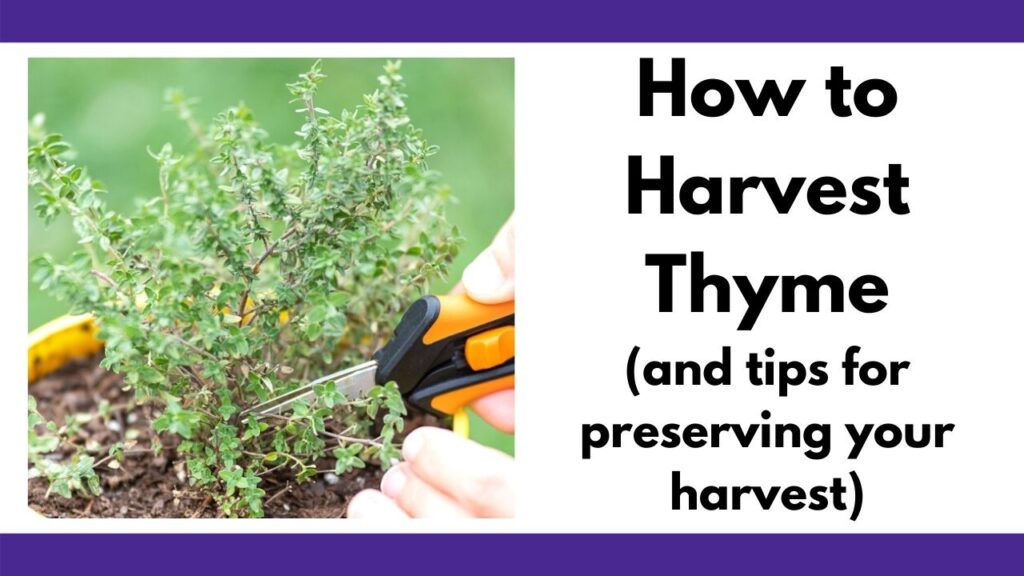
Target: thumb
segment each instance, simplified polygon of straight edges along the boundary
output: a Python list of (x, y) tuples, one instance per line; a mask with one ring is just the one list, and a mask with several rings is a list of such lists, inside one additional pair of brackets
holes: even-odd
[(515, 269), (514, 254), (514, 227), (513, 220), (511, 216), (492, 242), (464, 271), (462, 281), (467, 294), (473, 299), (482, 303), (493, 304), (514, 300), (514, 273)]

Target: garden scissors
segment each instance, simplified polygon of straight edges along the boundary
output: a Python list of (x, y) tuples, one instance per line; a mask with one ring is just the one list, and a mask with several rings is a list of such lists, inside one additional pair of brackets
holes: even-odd
[(358, 398), (376, 385), (395, 381), (406, 402), (436, 415), (456, 415), (455, 430), (465, 436), (466, 422), (463, 407), (479, 397), (514, 386), (514, 302), (498, 304), (481, 304), (464, 295), (428, 296), (419, 299), (408, 308), (394, 331), (394, 337), (367, 362), (321, 377), (292, 391), (245, 410), (242, 417), (252, 414), (259, 416), (278, 413), (295, 401), (313, 396), (315, 387), (331, 381), (346, 398)]

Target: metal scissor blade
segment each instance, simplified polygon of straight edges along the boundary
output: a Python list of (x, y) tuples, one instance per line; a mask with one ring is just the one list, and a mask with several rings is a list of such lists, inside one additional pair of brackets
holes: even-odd
[(288, 393), (276, 397), (243, 411), (240, 415), (243, 419), (251, 414), (259, 417), (279, 413), (297, 400), (310, 398), (315, 395), (314, 387), (327, 382), (334, 381), (337, 390), (350, 399), (359, 398), (373, 387), (376, 383), (377, 361), (371, 361), (327, 375), (302, 386)]

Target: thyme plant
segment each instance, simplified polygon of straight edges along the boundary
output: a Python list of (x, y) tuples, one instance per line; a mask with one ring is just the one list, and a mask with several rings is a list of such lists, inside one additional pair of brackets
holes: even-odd
[[(47, 134), (39, 118), (30, 129), (30, 188), (39, 194), (38, 214), (48, 222), (68, 214), (83, 248), (64, 262), (45, 255), (37, 260), (34, 278), (43, 289), (70, 303), (73, 311), (94, 313), (106, 348), (102, 366), (123, 375), (139, 403), (153, 403), (155, 439), (175, 437), (177, 454), (185, 459), (190, 483), (210, 493), (225, 516), (262, 516), (265, 495), (260, 478), (271, 472), (288, 470), (299, 483), (317, 475), (316, 460), (333, 458), (337, 475), (363, 468), (371, 458), (385, 467), (400, 456), (395, 437), (403, 428), (405, 407), (395, 384), (375, 388), (364, 398), (346, 398), (331, 385), (318, 387), (314, 401), (296, 402), (286, 414), (260, 419), (239, 417), (242, 410), (344, 366), (363, 361), (386, 339), (403, 309), (445, 273), (459, 246), (459, 231), (443, 217), (449, 193), (426, 163), (436, 150), (409, 121), (398, 62), (386, 64), (377, 89), (354, 110), (332, 114), (317, 101), (317, 90), (325, 78), (319, 62), (288, 87), (300, 119), (293, 143), (273, 143), (244, 104), (224, 110), (206, 127), (195, 118), (192, 100), (173, 90), (165, 98), (190, 132), (192, 146), (178, 151), (168, 144), (151, 154), (160, 169), (151, 199), (139, 202), (131, 217), (109, 210), (104, 203), (102, 186), (74, 161), (70, 147), (59, 134)], [(80, 446), (72, 461), (35, 467), (67, 498), (73, 488), (95, 493), (100, 489), (92, 468), (97, 460)], [(59, 427), (49, 424), (52, 440), (31, 430), (43, 419), (30, 418), (30, 439), (41, 453), (58, 442)]]

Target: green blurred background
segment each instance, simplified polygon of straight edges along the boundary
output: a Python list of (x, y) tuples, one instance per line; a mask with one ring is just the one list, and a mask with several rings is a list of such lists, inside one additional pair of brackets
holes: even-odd
[[(181, 149), (189, 143), (188, 131), (174, 113), (164, 109), (163, 97), (166, 87), (181, 88), (188, 96), (200, 99), (194, 110), (203, 124), (224, 108), (245, 101), (274, 141), (290, 142), (302, 122), (284, 85), (309, 68), (314, 59), (29, 59), (29, 114), (45, 113), (48, 130), (61, 133), (78, 151), (77, 163), (88, 167), (93, 177), (103, 181), (110, 192), (106, 201), (116, 210), (131, 210), (135, 198), (158, 195), (157, 166), (145, 149), (158, 150), (166, 141)], [(441, 147), (430, 166), (441, 171), (459, 202), (449, 207), (449, 219), (460, 227), (466, 240), (448, 283), (435, 288), (443, 292), (455, 283), (472, 257), (486, 246), (513, 209), (514, 169), (514, 67), (512, 59), (403, 59), (402, 73), (407, 83), (409, 113), (413, 123), (423, 130), (426, 140)], [(362, 95), (373, 91), (385, 59), (334, 59), (322, 61), (326, 75), (317, 103), (334, 114), (362, 103)], [(29, 260), (47, 252), (63, 258), (75, 249), (77, 240), (66, 219), (46, 227), (33, 211), (36, 198), (29, 200)], [(30, 281), (28, 316), (29, 330), (66, 312), (65, 306), (43, 294)], [(474, 416), (472, 428), (474, 438), (512, 452), (512, 438), (490, 429)]]

